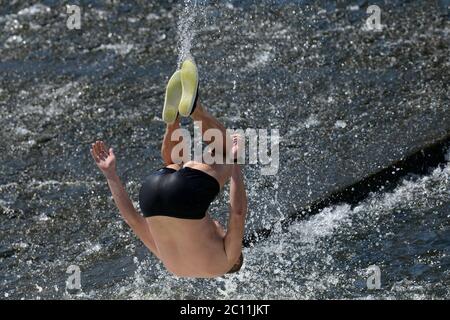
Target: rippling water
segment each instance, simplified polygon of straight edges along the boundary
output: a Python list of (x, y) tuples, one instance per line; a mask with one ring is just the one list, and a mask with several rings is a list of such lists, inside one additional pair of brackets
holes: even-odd
[[(10, 1), (0, 7), (0, 152), (0, 298), (114, 298), (153, 299), (196, 298), (282, 298), (286, 299), (341, 298), (383, 298), (448, 299), (450, 295), (450, 166), (448, 162), (422, 176), (409, 176), (396, 186), (374, 193), (356, 205), (338, 204), (293, 224), (285, 231), (280, 221), (334, 190), (353, 183), (400, 159), (406, 154), (449, 133), (450, 125), (449, 100), (448, 21), (439, 2), (405, 1), (380, 2), (387, 31), (375, 35), (361, 30), (366, 17), (364, 1), (319, 2), (299, 1), (235, 1), (221, 2), (189, 0), (159, 3), (95, 1), (84, 8), (82, 31), (67, 31), (65, 9), (56, 0), (37, 3), (30, 1)], [(246, 175), (250, 204), (247, 234), (264, 227), (273, 228), (272, 235), (244, 250), (246, 261), (241, 273), (213, 280), (188, 280), (171, 277), (135, 238), (117, 214), (103, 178), (92, 163), (87, 149), (91, 141), (102, 137), (115, 147), (119, 160), (119, 171), (135, 201), (143, 175), (160, 166), (159, 145), (164, 127), (160, 115), (165, 83), (180, 61), (191, 54), (196, 58), (202, 79), (201, 95), (210, 110), (229, 127), (276, 128), (283, 134), (280, 149), (282, 165), (278, 176), (261, 177), (259, 166), (247, 166)], [(67, 268), (71, 265), (81, 266), (82, 292), (66, 292)], [(381, 268), (381, 290), (370, 291), (365, 287), (371, 264)], [(223, 222), (227, 218), (227, 189), (212, 206), (212, 215)]]

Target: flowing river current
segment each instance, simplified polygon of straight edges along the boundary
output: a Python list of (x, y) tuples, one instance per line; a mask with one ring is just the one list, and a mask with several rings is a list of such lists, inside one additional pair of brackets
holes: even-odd
[[(449, 24), (443, 1), (372, 1), (381, 8), (382, 31), (366, 31), (367, 1), (164, 1), (100, 1), (82, 2), (81, 30), (68, 30), (66, 8), (57, 1), (42, 1), (7, 1), (0, 9), (0, 281), (0, 298), (5, 299), (326, 299), (450, 299), (450, 148), (445, 147), (446, 160), (422, 174), (407, 174), (395, 184), (386, 185), (356, 203), (338, 202), (310, 215), (304, 213), (308, 205), (377, 172), (450, 133), (449, 79)], [(136, 205), (141, 179), (161, 165), (159, 150), (164, 128), (161, 115), (166, 80), (186, 57), (194, 56), (201, 75), (200, 93), (206, 107), (230, 128), (278, 129), (280, 136), (278, 174), (262, 176), (260, 163), (244, 167), (250, 207), (246, 235), (270, 228), (270, 235), (250, 242), (244, 249), (245, 262), (241, 272), (216, 279), (183, 279), (171, 276), (131, 233), (113, 204), (107, 185), (89, 156), (89, 145), (98, 138), (115, 147), (120, 174)], [(228, 188), (211, 206), (211, 215), (223, 223), (227, 217)], [(81, 291), (67, 290), (68, 267), (77, 265), (81, 271)], [(379, 270), (380, 288), (374, 291), (367, 287), (374, 270)], [(282, 227), (281, 222), (293, 215), (304, 217)]]

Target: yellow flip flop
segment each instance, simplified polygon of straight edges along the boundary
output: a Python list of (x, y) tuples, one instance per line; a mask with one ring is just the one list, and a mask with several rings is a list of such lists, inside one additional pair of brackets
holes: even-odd
[(162, 119), (168, 124), (174, 123), (178, 116), (178, 109), (182, 95), (182, 91), (181, 72), (177, 70), (172, 76), (169, 81), (167, 85), (165, 97), (165, 101), (163, 110)]
[(198, 90), (198, 72), (197, 68), (195, 64), (192, 60), (187, 60), (183, 62), (181, 69), (181, 76), (182, 94), (181, 99), (178, 110), (181, 115), (185, 117), (189, 117), (192, 113), (194, 109), (197, 100)]

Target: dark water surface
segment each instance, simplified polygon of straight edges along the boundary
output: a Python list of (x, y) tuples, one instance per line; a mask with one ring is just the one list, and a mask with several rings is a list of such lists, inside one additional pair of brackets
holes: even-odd
[[(60, 1), (2, 1), (0, 8), (0, 252), (0, 298), (133, 298), (137, 299), (184, 298), (383, 298), (448, 299), (450, 295), (450, 163), (445, 163), (423, 176), (408, 176), (395, 188), (374, 193), (354, 207), (344, 203), (325, 209), (282, 230), (279, 222), (290, 215), (299, 214), (311, 203), (376, 172), (450, 133), (449, 72), (449, 20), (442, 1), (372, 1), (382, 7), (383, 32), (364, 31), (367, 1), (197, 1), (119, 1), (78, 1), (83, 9), (82, 27), (80, 31), (66, 29), (67, 11)], [(185, 280), (171, 277), (130, 232), (115, 208), (104, 180), (90, 159), (89, 144), (100, 137), (115, 147), (120, 172), (135, 202), (142, 178), (161, 165), (159, 151), (164, 125), (160, 117), (165, 83), (189, 48), (200, 69), (202, 102), (222, 121), (232, 128), (278, 129), (281, 136), (279, 174), (262, 177), (260, 164), (246, 167), (246, 175), (250, 204), (247, 234), (266, 226), (276, 231), (268, 238), (245, 249), (246, 261), (242, 273), (213, 280)], [(81, 266), (83, 291), (73, 296), (65, 290), (66, 270), (71, 265)], [(377, 265), (381, 271), (381, 291), (366, 290), (367, 267)], [(212, 206), (211, 214), (222, 222), (227, 218), (227, 190)]]

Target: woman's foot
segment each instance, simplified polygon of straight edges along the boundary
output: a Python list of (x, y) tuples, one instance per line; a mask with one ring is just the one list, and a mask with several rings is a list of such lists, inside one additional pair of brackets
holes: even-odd
[(238, 134), (234, 134), (231, 136), (232, 142), (231, 154), (234, 162), (240, 164), (244, 163), (245, 159), (243, 158), (244, 156), (242, 153), (243, 149), (243, 145), (244, 141), (242, 136)]
[(198, 96), (198, 72), (197, 68), (195, 64), (192, 60), (187, 60), (183, 62), (182, 67), (180, 72), (181, 76), (182, 94), (181, 99), (178, 110), (181, 115), (185, 117), (189, 117), (193, 112), (195, 108)]
[(178, 116), (178, 108), (181, 100), (182, 94), (181, 71), (176, 71), (172, 76), (169, 81), (167, 85), (165, 97), (165, 101), (163, 110), (162, 119), (168, 124), (173, 124), (176, 120)]

